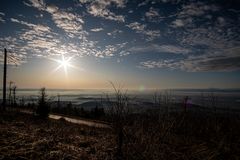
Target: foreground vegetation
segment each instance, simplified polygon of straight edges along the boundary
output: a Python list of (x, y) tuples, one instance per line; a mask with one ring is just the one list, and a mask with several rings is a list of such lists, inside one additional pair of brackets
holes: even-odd
[(149, 112), (141, 115), (133, 114), (125, 117), (123, 128), (123, 131), (121, 156), (118, 155), (118, 134), (116, 129), (105, 129), (88, 127), (69, 123), (63, 120), (40, 119), (37, 117), (17, 112), (2, 112), (0, 116), (0, 159), (83, 159), (167, 159), (171, 160), (178, 159), (186, 160), (195, 159), (220, 159), (228, 160), (226, 159), (236, 160), (240, 158), (240, 141), (239, 137), (240, 133), (240, 120), (238, 115), (231, 115), (188, 112), (184, 113), (158, 114), (155, 112)]
[(110, 130), (104, 129), (97, 129), (90, 127), (82, 126), (69, 123), (63, 120), (53, 120), (47, 119), (43, 120), (38, 117), (34, 117), (34, 116), (17, 112), (6, 112), (0, 114), (0, 159), (69, 159), (81, 159), (85, 160), (90, 159), (113, 159), (114, 150), (113, 135)]

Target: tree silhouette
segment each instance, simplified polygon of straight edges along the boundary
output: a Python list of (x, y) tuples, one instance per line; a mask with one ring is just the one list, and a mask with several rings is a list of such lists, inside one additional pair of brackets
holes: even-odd
[(47, 118), (50, 111), (50, 108), (47, 102), (47, 97), (46, 90), (44, 87), (40, 89), (40, 95), (38, 101), (38, 105), (36, 110), (36, 114), (40, 116), (39, 117), (43, 118)]

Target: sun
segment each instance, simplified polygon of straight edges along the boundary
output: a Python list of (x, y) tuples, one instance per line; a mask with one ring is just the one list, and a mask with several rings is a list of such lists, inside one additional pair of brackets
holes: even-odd
[(59, 64), (58, 67), (53, 70), (53, 72), (55, 72), (61, 68), (63, 68), (66, 76), (68, 76), (68, 68), (71, 68), (69, 67), (74, 68), (75, 68), (75, 66), (71, 64), (71, 61), (73, 57), (70, 57), (66, 58), (62, 53), (62, 55), (61, 59), (52, 59), (52, 58), (50, 59), (58, 63)]
[(65, 73), (67, 73), (67, 68), (71, 66), (70, 62), (71, 58), (70, 56), (68, 59), (64, 59), (66, 58), (62, 55), (62, 59), (58, 61), (59, 65), (59, 66), (64, 68)]

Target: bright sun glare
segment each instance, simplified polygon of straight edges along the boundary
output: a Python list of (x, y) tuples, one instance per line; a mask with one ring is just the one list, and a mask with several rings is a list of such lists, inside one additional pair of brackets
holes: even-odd
[(62, 60), (59, 60), (60, 67), (61, 65), (63, 67), (66, 72), (67, 68), (68, 67), (72, 64), (70, 64), (71, 57), (67, 59), (66, 60), (64, 56), (62, 56)]
[(61, 58), (62, 59), (50, 59), (58, 63), (60, 65), (58, 67), (54, 69), (54, 73), (55, 72), (61, 68), (63, 68), (66, 76), (68, 76), (68, 69), (69, 67), (73, 68), (77, 68), (71, 64), (71, 59), (74, 57), (70, 57), (66, 58), (63, 54)]

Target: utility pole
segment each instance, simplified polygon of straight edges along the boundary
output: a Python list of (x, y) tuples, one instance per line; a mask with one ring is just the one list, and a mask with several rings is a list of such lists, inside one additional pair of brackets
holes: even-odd
[(10, 106), (12, 103), (12, 93), (13, 87), (12, 89), (12, 84), (14, 84), (14, 82), (10, 81), (9, 84), (9, 90), (8, 103)]
[(17, 86), (15, 84), (13, 87), (13, 105), (15, 108), (17, 103), (16, 102), (16, 92)]
[(59, 109), (60, 105), (60, 95), (58, 93), (57, 98), (58, 96), (57, 106)]
[(3, 81), (3, 98), (2, 105), (4, 110), (5, 110), (6, 100), (6, 82), (7, 68), (7, 51), (5, 47), (4, 52), (4, 66)]

